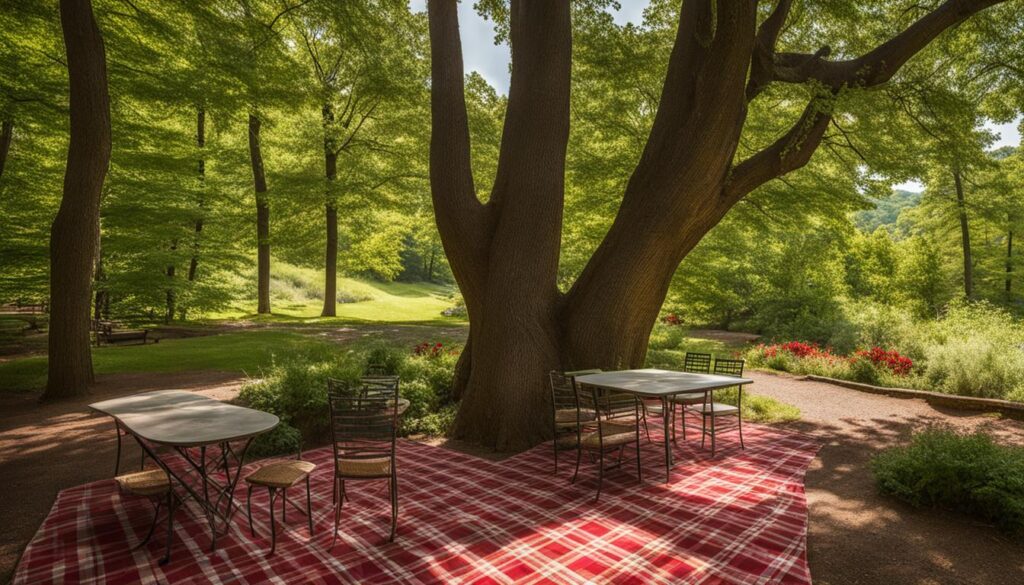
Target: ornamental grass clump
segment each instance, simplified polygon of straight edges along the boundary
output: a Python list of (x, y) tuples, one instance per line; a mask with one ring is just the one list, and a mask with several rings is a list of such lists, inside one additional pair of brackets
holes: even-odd
[(930, 507), (954, 510), (978, 517), (1017, 537), (1024, 536), (1024, 447), (1001, 445), (985, 433), (964, 434), (947, 427), (934, 427), (914, 435), (909, 445), (888, 449), (874, 457), (870, 464), (880, 491), (917, 507)]

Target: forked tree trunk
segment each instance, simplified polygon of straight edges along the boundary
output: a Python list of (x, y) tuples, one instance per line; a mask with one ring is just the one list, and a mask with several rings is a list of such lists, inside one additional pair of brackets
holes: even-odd
[(70, 87), (70, 140), (61, 204), (51, 228), (50, 253), (50, 317), (48, 341), (48, 377), (43, 399), (47, 400), (83, 394), (93, 380), (90, 341), (91, 286), (99, 242), (99, 212), (101, 191), (109, 163), (111, 147), (109, 100), (103, 39), (94, 18), (90, 0), (60, 0), (60, 12), (67, 57)]
[(2, 179), (13, 136), (13, 129), (14, 123), (12, 119), (4, 119), (0, 125), (0, 179)]
[[(611, 229), (569, 292), (561, 295), (557, 286), (569, 105), (571, 43), (569, 0), (511, 0), (510, 13), (512, 75), (495, 184), (486, 205), (477, 198), (472, 173), (456, 0), (429, 0), (432, 114), (431, 183), (436, 221), (451, 268), (465, 299), (471, 325), (469, 339), (455, 369), (454, 395), (462, 400), (452, 433), (499, 450), (518, 450), (550, 436), (548, 370), (639, 367), (645, 359), (648, 338), (678, 264), (731, 207), (757, 186), (806, 164), (829, 124), (834, 95), (844, 88), (867, 87), (886, 82), (903, 63), (945, 29), (997, 0), (950, 0), (889, 41), (861, 57), (844, 61), (827, 61), (819, 54), (775, 53), (775, 43), (789, 12), (791, 0), (779, 0), (768, 18), (758, 28), (755, 2), (684, 2), (656, 118), (641, 158), (629, 181)], [(769, 83), (816, 81), (816, 93), (787, 133), (746, 160), (734, 160), (748, 105)]]
[(973, 265), (968, 217), (964, 192), (962, 182), (961, 171), (957, 168), (953, 172), (959, 222), (961, 234), (963, 259), (963, 280), (965, 296), (969, 299), (973, 297)]
[(196, 280), (201, 242), (201, 233), (204, 227), (205, 187), (205, 159), (203, 152), (205, 145), (205, 110), (201, 106), (197, 111), (197, 121), (196, 144), (200, 153), (197, 165), (199, 186), (200, 193), (198, 202), (199, 214), (195, 220), (194, 225), (193, 251), (188, 270), (188, 281), (192, 282)]
[(267, 314), (271, 313), (270, 300), (270, 210), (260, 142), (261, 121), (255, 114), (249, 114), (249, 144), (251, 163), (253, 173), (257, 212), (258, 272), (258, 314)]
[(325, 282), (324, 303), (321, 316), (336, 316), (337, 289), (338, 218), (337, 213), (337, 206), (334, 196), (334, 183), (337, 177), (337, 162), (338, 154), (336, 144), (332, 134), (332, 126), (334, 122), (334, 114), (331, 104), (325, 103), (322, 110), (324, 134), (325, 176), (327, 182), (325, 194), (326, 240), (325, 259)]

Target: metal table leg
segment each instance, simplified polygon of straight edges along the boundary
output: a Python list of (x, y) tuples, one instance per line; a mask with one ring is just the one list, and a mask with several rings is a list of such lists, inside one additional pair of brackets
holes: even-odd
[(670, 435), (670, 417), (667, 416), (669, 403), (669, 397), (662, 397), (663, 405), (662, 404), (663, 423), (663, 428), (665, 451), (666, 483), (670, 483), (670, 474), (672, 462), (672, 453)]

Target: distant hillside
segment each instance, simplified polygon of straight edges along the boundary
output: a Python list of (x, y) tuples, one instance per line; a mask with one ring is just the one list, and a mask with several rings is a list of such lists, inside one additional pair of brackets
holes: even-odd
[(875, 208), (856, 212), (854, 216), (855, 225), (861, 230), (869, 233), (874, 231), (880, 226), (894, 226), (901, 211), (919, 204), (921, 197), (921, 193), (895, 189), (891, 196), (872, 200)]

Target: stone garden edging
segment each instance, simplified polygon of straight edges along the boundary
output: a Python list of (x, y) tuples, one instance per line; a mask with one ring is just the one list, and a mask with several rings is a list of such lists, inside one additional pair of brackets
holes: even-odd
[(937, 392), (898, 388), (883, 387), (862, 383), (816, 375), (804, 375), (805, 379), (827, 383), (869, 393), (908, 399), (914, 398), (923, 399), (931, 404), (966, 410), (971, 410), (991, 412), (995, 411), (1012, 418), (1024, 420), (1024, 403), (1005, 400), (954, 395)]

